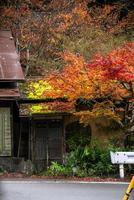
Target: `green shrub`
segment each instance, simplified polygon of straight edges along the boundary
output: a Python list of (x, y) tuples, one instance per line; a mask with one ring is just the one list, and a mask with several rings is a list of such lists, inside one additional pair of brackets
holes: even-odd
[(118, 166), (112, 164), (110, 158), (110, 150), (116, 150), (111, 147), (112, 146), (107, 147), (103, 147), (97, 143), (95, 143), (95, 144), (83, 147), (78, 146), (75, 150), (67, 154), (65, 158), (65, 167), (69, 167), (71, 168), (76, 167), (77, 171), (76, 169), (75, 175), (78, 176), (82, 177), (87, 176), (107, 176), (118, 173)]
[(0, 173), (3, 173), (4, 171), (3, 167), (1, 165), (0, 167)]
[(52, 163), (48, 169), (47, 173), (53, 176), (55, 176), (62, 175), (64, 170), (64, 166), (61, 165), (56, 162), (52, 162)]
[(69, 176), (73, 175), (72, 168), (68, 167), (64, 167), (66, 166), (60, 164), (56, 162), (51, 162), (51, 164), (47, 171), (44, 173), (42, 174), (44, 175), (59, 176)]

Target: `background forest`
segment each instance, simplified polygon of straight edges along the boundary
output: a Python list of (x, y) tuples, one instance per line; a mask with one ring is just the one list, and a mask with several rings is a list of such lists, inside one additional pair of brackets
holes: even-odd
[[(69, 51), (69, 52), (84, 56), (87, 61), (95, 54), (101, 53), (105, 54), (124, 43), (133, 39), (134, 29), (134, 4), (132, 0), (81, 0), (46, 0), (42, 1), (36, 0), (27, 0), (23, 1), (19, 0), (7, 1), (0, 1), (0, 14), (1, 12), (0, 25), (1, 29), (11, 29), (15, 38), (19, 41), (19, 49), (21, 56), (21, 61), (24, 68), (25, 68), (28, 61), (29, 67), (27, 71), (28, 75), (44, 75), (49, 71), (54, 69), (59, 70), (64, 66), (64, 62), (62, 58), (62, 52)], [(26, 51), (30, 52), (27, 61), (26, 57)]]
[[(42, 1), (38, 0), (8, 0), (4, 1), (0, 1), (0, 29), (11, 29), (20, 55), (20, 60), (26, 77), (42, 77), (42, 81), (35, 85), (30, 85), (30, 90), (34, 91), (27, 97), (40, 98), (45, 95), (49, 98), (63, 98), (68, 100), (67, 106), (60, 104), (51, 106), (55, 109), (60, 108), (60, 112), (64, 107), (66, 111), (70, 110), (74, 112), (76, 108), (75, 116), (79, 117), (80, 122), (88, 126), (93, 119), (104, 117), (115, 122), (115, 128), (120, 128), (123, 130), (122, 141), (123, 147), (128, 148), (126, 141), (129, 135), (134, 135), (134, 40), (134, 0), (46, 0)], [(109, 175), (117, 172), (117, 168), (109, 163), (109, 151), (115, 149), (111, 145), (104, 149), (96, 143), (90, 146), (86, 143), (80, 145), (77, 149), (73, 149), (71, 145), (69, 153), (65, 159), (65, 166), (62, 166), (57, 163), (53, 163), (47, 173), (54, 175), (71, 175), (75, 173), (79, 176), (98, 175)], [(128, 147), (133, 149), (133, 144)], [(127, 170), (132, 171), (131, 166)]]

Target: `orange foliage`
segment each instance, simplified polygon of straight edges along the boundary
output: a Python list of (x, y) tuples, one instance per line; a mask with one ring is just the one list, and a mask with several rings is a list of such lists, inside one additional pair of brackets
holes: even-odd
[(55, 93), (58, 89), (58, 95), (62, 96), (65, 96), (71, 100), (75, 100), (79, 98), (88, 98), (86, 99), (98, 98), (109, 95), (109, 94), (115, 97), (124, 96), (130, 92), (120, 82), (128, 83), (134, 80), (134, 43), (128, 43), (123, 47), (119, 49), (113, 50), (109, 55), (105, 56), (96, 56), (92, 59), (90, 63), (87, 64), (82, 56), (69, 53), (63, 53), (63, 57), (66, 64), (64, 68), (60, 73), (51, 75), (49, 78), (51, 79), (51, 83), (55, 88)]
[[(49, 83), (53, 86), (53, 91), (49, 92), (48, 95), (45, 91), (45, 95), (51, 97), (66, 97), (71, 105), (74, 107), (78, 99), (85, 99), (94, 101), (94, 105), (92, 110), (88, 111), (88, 116), (100, 117), (103, 116), (108, 116), (117, 120), (119, 120), (118, 113), (120, 109), (116, 109), (116, 108), (113, 102), (116, 101), (123, 101), (125, 98), (129, 103), (134, 96), (134, 51), (134, 43), (129, 43), (121, 48), (115, 50), (110, 53), (106, 56), (96, 56), (87, 64), (82, 56), (78, 55), (74, 55), (70, 53), (64, 53), (63, 57), (66, 64), (64, 68), (60, 73), (52, 74), (48, 79)], [(78, 114), (83, 116), (83, 112)]]

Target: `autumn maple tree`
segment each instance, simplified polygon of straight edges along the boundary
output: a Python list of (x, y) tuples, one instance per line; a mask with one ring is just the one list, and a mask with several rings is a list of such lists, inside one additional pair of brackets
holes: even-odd
[[(134, 128), (134, 43), (128, 43), (123, 46), (112, 51), (106, 56), (97, 55), (88, 63), (86, 63), (83, 57), (79, 55), (74, 55), (70, 53), (64, 53), (63, 57), (66, 64), (64, 68), (60, 72), (54, 73), (49, 76), (47, 81), (48, 81), (53, 90), (45, 91), (42, 94), (46, 96), (55, 98), (60, 97), (67, 98), (72, 110), (73, 110), (75, 115), (79, 116), (81, 122), (86, 124), (90, 124), (93, 119), (101, 118), (112, 119), (118, 122), (124, 131), (124, 140), (129, 134), (133, 134)], [(78, 102), (81, 102), (84, 106), (78, 111), (80, 112), (75, 112), (76, 107), (78, 106)]]

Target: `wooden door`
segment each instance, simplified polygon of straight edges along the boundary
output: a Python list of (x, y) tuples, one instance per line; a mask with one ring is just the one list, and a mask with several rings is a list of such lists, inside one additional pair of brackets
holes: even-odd
[(61, 121), (50, 121), (48, 124), (48, 145), (49, 155), (49, 159), (50, 161), (57, 160), (55, 161), (60, 161), (62, 157), (62, 125)]
[(35, 159), (38, 160), (43, 160), (47, 158), (47, 142), (48, 144), (47, 139), (48, 141), (47, 134), (48, 130), (47, 128), (47, 124), (45, 124), (41, 126), (41, 124), (37, 124), (37, 126), (35, 130), (36, 130), (35, 133)]
[(34, 160), (38, 166), (42, 168), (42, 166), (47, 167), (51, 162), (52, 161), (60, 161), (61, 163), (62, 157), (62, 121), (60, 120), (43, 120), (41, 121), (36, 121), (35, 126), (35, 136), (34, 153)]

